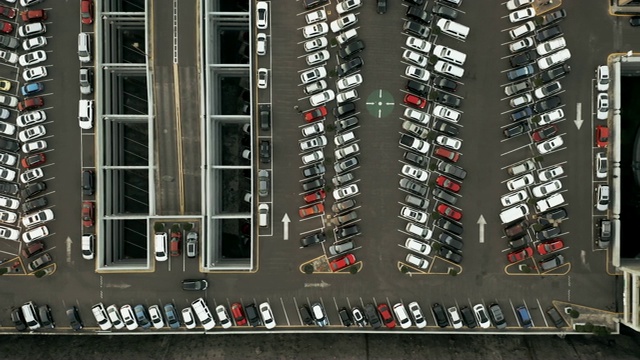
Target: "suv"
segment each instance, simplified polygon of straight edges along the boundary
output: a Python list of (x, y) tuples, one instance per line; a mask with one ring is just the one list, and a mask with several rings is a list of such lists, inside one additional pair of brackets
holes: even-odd
[(302, 320), (303, 324), (308, 325), (313, 325), (316, 323), (315, 322), (311, 314), (311, 312), (308, 306), (309, 305), (304, 304), (297, 310), (299, 310), (299, 314)]
[(38, 210), (47, 206), (48, 205), (48, 201), (46, 197), (41, 197), (30, 201), (28, 201), (22, 204), (22, 209), (23, 213), (29, 213)]
[(507, 96), (511, 96), (526, 91), (530, 91), (532, 90), (532, 86), (530, 82), (528, 81), (525, 81), (514, 84), (505, 87), (505, 93)]
[(540, 77), (543, 83), (547, 83), (552, 81), (560, 77), (565, 75), (571, 71), (571, 67), (566, 63), (562, 65), (549, 70), (547, 70), (540, 75)]
[(364, 62), (361, 57), (356, 57), (351, 60), (345, 63), (341, 64), (336, 67), (336, 72), (339, 77), (342, 77), (351, 73), (361, 68), (364, 64)]
[(458, 166), (456, 166), (442, 161), (438, 164), (437, 169), (442, 173), (451, 175), (463, 181), (467, 174), (465, 170)]
[(415, 35), (421, 38), (425, 38), (429, 36), (430, 32), (430, 31), (429, 27), (420, 24), (416, 22), (412, 21), (409, 20), (404, 23), (403, 27), (403, 31), (407, 32), (407, 33)]
[(434, 303), (432, 307), (432, 311), (437, 323), (439, 327), (443, 328), (449, 325), (449, 323), (444, 307), (438, 303)]
[(375, 329), (376, 329), (380, 328), (382, 324), (376, 308), (373, 304), (370, 303), (365, 306), (365, 313), (371, 326)]
[(560, 254), (554, 256), (546, 258), (539, 262), (539, 264), (540, 268), (544, 271), (548, 271), (556, 268), (564, 264), (565, 262), (564, 256)]
[(339, 228), (336, 228), (335, 231), (337, 235), (337, 239), (340, 240), (355, 236), (360, 234), (360, 229), (358, 225), (352, 225), (348, 226)]

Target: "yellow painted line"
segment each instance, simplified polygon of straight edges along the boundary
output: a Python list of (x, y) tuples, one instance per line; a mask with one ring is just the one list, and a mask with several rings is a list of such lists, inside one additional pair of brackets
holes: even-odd
[(184, 176), (184, 172), (182, 140), (182, 134), (180, 110), (181, 109), (180, 102), (180, 90), (179, 79), (178, 64), (173, 64), (174, 89), (175, 105), (176, 138), (178, 169), (179, 173), (177, 177), (178, 179), (180, 206), (180, 214), (184, 216), (185, 208), (185, 204)]

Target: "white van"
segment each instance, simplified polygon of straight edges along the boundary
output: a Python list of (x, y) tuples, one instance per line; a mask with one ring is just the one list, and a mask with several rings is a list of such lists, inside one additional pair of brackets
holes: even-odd
[(30, 302), (25, 303), (21, 308), (25, 321), (26, 325), (28, 326), (30, 330), (35, 330), (41, 327), (38, 317), (36, 312), (35, 305), (32, 301), (28, 301)]
[(507, 224), (515, 221), (529, 214), (529, 207), (525, 204), (520, 204), (513, 207), (507, 209), (503, 211), (499, 214), (501, 220), (503, 224)]
[(93, 126), (93, 108), (94, 100), (79, 100), (79, 106), (78, 115), (79, 125), (81, 129), (91, 129)]
[(341, 33), (341, 34), (336, 37), (336, 41), (341, 45), (357, 37), (357, 33), (356, 29), (351, 29)]
[(562, 195), (558, 193), (537, 202), (535, 206), (538, 211), (541, 212), (545, 211), (549, 209), (560, 205), (564, 203), (564, 199)]
[(461, 39), (466, 39), (470, 31), (469, 27), (463, 25), (452, 21), (447, 19), (442, 18), (438, 20), (437, 25), (441, 32), (450, 36)]
[(268, 227), (269, 223), (269, 205), (264, 203), (261, 203), (258, 208), (259, 216), (259, 226), (262, 227)]
[(446, 61), (438, 60), (434, 66), (434, 71), (439, 73), (457, 78), (461, 78), (464, 74), (464, 69), (460, 67), (447, 62)]
[(359, 148), (358, 144), (351, 144), (349, 146), (335, 150), (334, 154), (336, 160), (340, 160), (344, 158), (348, 157), (359, 152)]
[(461, 52), (441, 45), (436, 45), (432, 53), (439, 58), (453, 63), (462, 66), (466, 60), (467, 55)]
[(91, 38), (89, 34), (85, 33), (80, 33), (78, 36), (78, 52), (79, 60), (84, 63), (91, 61)]
[(92, 260), (94, 257), (94, 235), (92, 234), (83, 234), (81, 240), (81, 249), (82, 257), (87, 260)]
[(166, 231), (161, 233), (156, 233), (155, 236), (155, 257), (156, 261), (165, 261), (168, 259), (167, 252), (167, 235)]

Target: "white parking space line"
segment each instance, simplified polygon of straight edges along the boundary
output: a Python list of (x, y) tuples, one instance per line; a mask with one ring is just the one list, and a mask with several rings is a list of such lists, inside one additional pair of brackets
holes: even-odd
[(549, 327), (549, 325), (545, 316), (545, 314), (542, 306), (537, 298), (536, 297), (536, 301), (538, 305), (538, 309), (540, 312), (543, 319), (545, 323), (545, 327)]
[(512, 153), (523, 149), (525, 148), (529, 148), (531, 144), (527, 144), (525, 145), (524, 145), (514, 149), (501, 154), (500, 156), (504, 156)]
[(282, 296), (280, 299), (281, 305), (283, 309), (287, 323), (287, 325), (291, 325), (286, 309), (285, 304), (284, 306), (284, 302), (282, 298)]

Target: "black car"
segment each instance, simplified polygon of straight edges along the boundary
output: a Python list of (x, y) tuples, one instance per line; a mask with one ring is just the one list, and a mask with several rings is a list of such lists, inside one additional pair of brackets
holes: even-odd
[(460, 251), (461, 251), (463, 247), (463, 243), (460, 239), (455, 238), (448, 234), (444, 232), (439, 235), (438, 241), (450, 247), (455, 250)]
[(444, 246), (442, 246), (439, 251), (439, 256), (457, 264), (460, 264), (462, 260), (462, 256), (456, 252), (452, 249)]
[(270, 122), (271, 106), (268, 104), (264, 104), (259, 106), (260, 116), (260, 126), (261, 130), (266, 131), (270, 130)]
[(203, 291), (207, 289), (208, 287), (208, 281), (204, 279), (186, 279), (182, 281), (182, 289), (185, 291)]
[(413, 21), (406, 21), (403, 26), (403, 30), (408, 33), (417, 36), (421, 38), (424, 38), (428, 37), (430, 33), (430, 29), (428, 27)]
[(540, 214), (538, 218), (538, 222), (544, 227), (553, 225), (553, 223), (556, 223), (568, 217), (568, 214), (565, 208), (561, 207), (556, 209), (551, 210), (545, 213)]
[(356, 201), (352, 199), (348, 199), (340, 202), (337, 202), (332, 205), (332, 211), (336, 213), (340, 213), (345, 211), (351, 209), (356, 206)]
[(365, 49), (365, 45), (363, 41), (362, 40), (358, 40), (348, 44), (344, 47), (339, 50), (338, 54), (341, 59), (345, 59), (354, 55), (364, 50)]
[(24, 331), (28, 328), (26, 326), (24, 317), (22, 312), (20, 308), (12, 308), (11, 313), (11, 320), (17, 331)]
[(386, 13), (387, 9), (387, 0), (377, 0), (377, 10), (378, 14), (382, 14)]
[(17, 195), (19, 191), (19, 188), (17, 184), (8, 182), (0, 181), (0, 194), (13, 195)]
[(344, 227), (340, 228), (336, 228), (335, 230), (337, 237), (338, 240), (341, 240), (355, 236), (360, 234), (360, 229), (358, 225), (351, 225)]
[(326, 236), (323, 232), (319, 232), (309, 235), (308, 235), (300, 239), (300, 243), (301, 247), (307, 247), (312, 245), (319, 244), (326, 241)]
[(547, 83), (557, 79), (558, 78), (565, 75), (571, 71), (571, 67), (567, 64), (563, 64), (563, 65), (546, 71), (541, 74), (540, 77), (543, 83)]
[(450, 204), (454, 206), (458, 199), (458, 198), (450, 193), (440, 188), (436, 188), (432, 191), (432, 195), (438, 200), (440, 200)]
[(561, 230), (559, 226), (555, 226), (557, 227), (550, 227), (542, 230), (536, 233), (536, 238), (539, 240), (545, 240), (553, 238), (557, 236), (561, 233)]
[(68, 318), (70, 322), (70, 325), (73, 330), (77, 331), (81, 330), (84, 326), (77, 308), (76, 306), (72, 306), (71, 308), (67, 309), (66, 313)]
[(461, 180), (464, 180), (467, 174), (465, 170), (458, 166), (444, 162), (441, 161), (438, 165), (437, 168), (442, 173), (451, 175)]
[(348, 327), (354, 324), (349, 311), (346, 307), (342, 307), (339, 311), (339, 315), (340, 319), (344, 326)]
[(433, 85), (438, 88), (452, 92), (455, 92), (457, 89), (457, 83), (446, 78), (442, 77), (436, 77), (433, 81)]
[(522, 134), (527, 133), (531, 130), (531, 128), (528, 122), (529, 121), (522, 121), (504, 129), (503, 132), (504, 136), (508, 138), (514, 137)]
[(550, 27), (537, 33), (536, 38), (538, 42), (544, 42), (555, 37), (562, 35), (562, 31), (560, 27), (561, 26), (555, 25), (557, 26)]
[(457, 136), (459, 133), (459, 128), (453, 125), (446, 121), (440, 120), (435, 120), (432, 129), (452, 136)]
[(464, 324), (469, 328), (474, 328), (478, 325), (477, 324), (474, 313), (472, 311), (468, 306), (464, 306), (460, 308), (461, 319), (462, 318)]
[(425, 96), (425, 95), (428, 91), (428, 86), (420, 82), (413, 80), (408, 80), (407, 82), (406, 89), (415, 94), (419, 96)]
[(433, 6), (432, 11), (432, 13), (443, 18), (451, 20), (455, 20), (458, 16), (458, 12), (455, 10), (449, 7), (441, 5), (437, 3)]
[(359, 121), (358, 120), (357, 116), (352, 116), (342, 120), (336, 120), (334, 123), (336, 130), (336, 132), (340, 133), (341, 132), (351, 128), (357, 125)]
[[(84, 170), (82, 173), (82, 185), (83, 195), (88, 196), (90, 196), (94, 194), (94, 174), (92, 170)], [(43, 185), (45, 184), (41, 183), (39, 183)]]
[(47, 305), (42, 305), (38, 307), (38, 312), (42, 328), (55, 328), (55, 322), (53, 319), (50, 307)]
[(327, 3), (328, 3), (329, 0), (304, 0), (304, 5), (305, 9), (310, 9), (318, 7)]
[[(21, 192), (23, 198), (27, 199), (36, 195), (40, 193), (45, 190), (46, 190), (46, 184), (43, 182), (36, 182), (26, 185), (25, 187)], [(86, 192), (85, 194), (83, 190), (83, 194), (86, 195)], [(84, 191), (84, 187), (83, 185), (83, 189)]]
[(612, 233), (613, 225), (612, 221), (608, 219), (601, 219), (599, 223), (599, 229), (598, 248), (605, 249), (609, 247), (612, 237)]
[(526, 246), (531, 242), (530, 238), (528, 234), (525, 234), (524, 236), (517, 238), (514, 239), (509, 241), (509, 245), (511, 249), (518, 249), (522, 248)]
[(415, 5), (420, 6), (424, 4), (425, 2), (425, 0), (403, 0), (405, 1), (411, 4), (411, 5)]
[(540, 27), (543, 27), (559, 21), (565, 18), (566, 16), (566, 11), (563, 9), (556, 11), (545, 15), (539, 18), (538, 22)]
[(320, 175), (324, 174), (326, 170), (324, 165), (320, 164), (316, 164), (303, 168), (303, 176), (306, 178), (314, 177)]
[(449, 325), (448, 317), (447, 316), (444, 307), (438, 303), (434, 303), (432, 306), (432, 311), (435, 318), (438, 326), (442, 328), (443, 328)]
[(26, 202), (22, 204), (22, 210), (24, 214), (32, 212), (38, 210), (47, 206), (48, 202), (47, 198), (43, 196), (39, 198)]
[(336, 68), (336, 72), (339, 77), (342, 77), (347, 75), (359, 69), (363, 66), (364, 62), (361, 57), (356, 57), (347, 62), (339, 65)]
[(312, 191), (317, 190), (325, 186), (325, 182), (323, 178), (319, 178), (314, 180), (303, 183), (302, 186), (304, 192), (308, 192)]
[(341, 105), (333, 109), (333, 113), (334, 117), (338, 118), (338, 119), (352, 114), (356, 112), (356, 107), (354, 103), (352, 102), (347, 102), (349, 103), (344, 103)]
[(427, 24), (431, 24), (432, 15), (429, 13), (425, 11), (420, 7), (414, 6), (412, 6), (407, 9), (406, 13), (407, 17), (415, 19), (419, 21), (421, 21)]
[(558, 96), (553, 96), (539, 102), (534, 105), (534, 111), (537, 113), (542, 113), (553, 109), (557, 107), (561, 104), (561, 98)]
[(529, 50), (522, 53), (516, 55), (509, 58), (510, 63), (512, 67), (519, 67), (535, 61), (537, 57), (537, 53), (536, 50)]
[(530, 118), (533, 114), (533, 110), (530, 105), (526, 107), (516, 112), (515, 112), (510, 115), (512, 121), (516, 122), (521, 120)]
[(403, 156), (403, 158), (409, 162), (410, 162), (419, 166), (420, 167), (425, 167), (428, 163), (429, 159), (425, 156), (410, 152), (405, 152)]
[(463, 227), (462, 226), (451, 221), (443, 217), (439, 219), (438, 219), (435, 224), (443, 229), (448, 231), (456, 235), (462, 235), (463, 231)]
[(382, 324), (379, 317), (376, 307), (372, 304), (370, 303), (365, 306), (365, 314), (367, 318), (370, 325), (375, 329), (376, 329), (380, 328)]
[(245, 309), (246, 317), (250, 325), (254, 327), (259, 326), (262, 324), (260, 316), (258, 311), (254, 303), (252, 303), (247, 305), (246, 304)]
[(399, 183), (399, 184), (401, 188), (413, 193), (423, 196), (425, 196), (428, 190), (428, 188), (411, 180), (406, 179), (402, 178)]
[(271, 161), (271, 145), (269, 140), (261, 140), (260, 143), (260, 157), (261, 163), (270, 163)]
[(299, 309), (299, 313), (302, 320), (303, 324), (308, 325), (313, 325), (316, 323), (315, 322), (311, 314), (310, 308), (305, 304), (303, 304)]
[(634, 27), (639, 26), (640, 26), (640, 16), (634, 16), (629, 19), (629, 21), (630, 25)]
[(459, 107), (461, 103), (461, 99), (455, 96), (436, 91), (435, 93), (435, 97), (433, 99), (434, 101), (453, 108), (457, 108)]
[(16, 140), (4, 138), (5, 137), (0, 137), (0, 150), (11, 151), (9, 152), (14, 152), (14, 153), (20, 150), (20, 144)]

